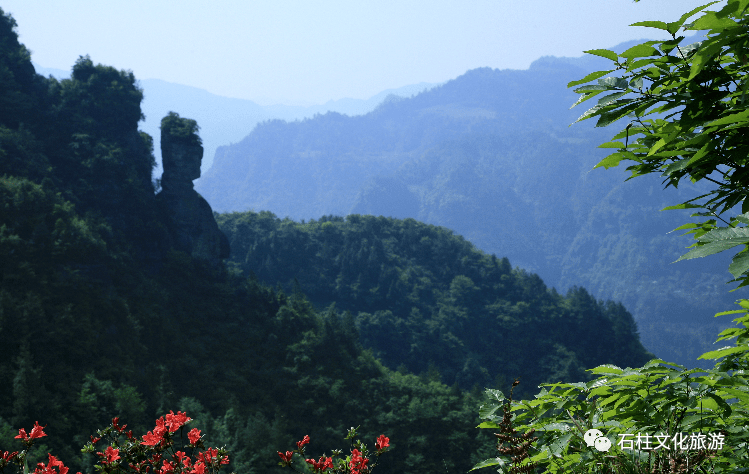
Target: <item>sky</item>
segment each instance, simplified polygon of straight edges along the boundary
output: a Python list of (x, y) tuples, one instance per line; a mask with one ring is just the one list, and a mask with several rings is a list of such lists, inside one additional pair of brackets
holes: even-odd
[(45, 68), (70, 70), (79, 56), (88, 54), (94, 62), (132, 71), (138, 79), (157, 79), (200, 88), (221, 96), (253, 100), (259, 104), (313, 105), (343, 98), (366, 99), (384, 90), (422, 82), (442, 83), (480, 66), (504, 69), (527, 69), (532, 61), (546, 55), (581, 57), (583, 50), (610, 47), (633, 38), (664, 39), (668, 33), (649, 28), (627, 26), (642, 20), (674, 21), (688, 11), (705, 4), (706, 0), (563, 0), (508, 1), (504, 0), (252, 0), (0, 0), (0, 9), (16, 18), (20, 40), (32, 53), (32, 61)]

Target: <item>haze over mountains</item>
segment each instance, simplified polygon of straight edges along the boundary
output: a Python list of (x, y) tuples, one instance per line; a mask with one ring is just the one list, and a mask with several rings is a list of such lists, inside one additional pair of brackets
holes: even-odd
[[(216, 95), (195, 87), (167, 82), (159, 79), (145, 79), (139, 81), (144, 93), (142, 109), (146, 118), (139, 128), (154, 137), (159, 136), (159, 121), (170, 111), (179, 110), (181, 115), (196, 120), (201, 128), (200, 133), (205, 151), (201, 168), (203, 172), (211, 168), (217, 147), (239, 142), (260, 122), (273, 119), (297, 120), (332, 111), (349, 115), (360, 115), (370, 112), (389, 95), (407, 97), (439, 85), (425, 82), (382, 91), (366, 100), (346, 98), (328, 101), (324, 104), (308, 106), (284, 105), (283, 104), (263, 106), (249, 100), (230, 98)], [(35, 64), (36, 73), (46, 76), (51, 75), (59, 79), (70, 77), (70, 72), (51, 68), (46, 68)], [(157, 161), (157, 168), (154, 172), (155, 177), (161, 176), (161, 150), (157, 147), (153, 150)]]
[[(715, 312), (733, 309), (732, 302), (746, 292), (728, 293), (727, 256), (671, 265), (692, 241), (668, 232), (689, 220), (689, 213), (659, 212), (661, 208), (696, 197), (706, 184), (664, 190), (657, 177), (649, 176), (626, 182), (626, 168), (590, 171), (609, 151), (597, 148), (625, 125), (619, 124), (599, 130), (586, 121), (569, 127), (587, 108), (569, 109), (577, 97), (565, 84), (610, 65), (604, 59), (543, 57), (525, 71), (474, 69), (451, 81), (407, 99), (390, 97), (367, 115), (349, 117), (333, 112), (293, 123), (277, 120), (261, 123), (242, 142), (218, 148), (213, 166), (195, 185), (217, 212), (264, 210), (296, 220), (316, 219), (324, 215), (370, 214), (413, 219), (446, 227), (465, 237), (483, 251), (509, 258), (511, 264), (539, 274), (546, 284), (564, 292), (574, 285), (586, 287), (596, 298), (621, 300), (637, 319), (645, 347), (660, 357), (693, 367), (696, 357), (710, 348), (719, 327), (730, 325), (730, 320), (713, 320)], [(620, 51), (640, 42), (634, 41), (613, 48)]]

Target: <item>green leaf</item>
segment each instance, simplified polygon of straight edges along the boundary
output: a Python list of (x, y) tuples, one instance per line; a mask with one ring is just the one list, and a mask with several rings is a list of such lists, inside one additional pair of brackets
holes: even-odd
[(565, 432), (570, 430), (571, 428), (568, 424), (556, 422), (554, 423), (550, 423), (543, 426), (542, 430), (545, 431), (563, 431)]
[(619, 367), (612, 364), (604, 364), (606, 365), (601, 365), (589, 370), (595, 374), (620, 374), (624, 371)]
[(603, 407), (620, 398), (621, 397), (621, 393), (616, 393), (612, 395), (603, 400), (599, 403), (599, 406)]
[(623, 91), (625, 92), (620, 92), (612, 94), (610, 94), (600, 99), (599, 98), (598, 104), (599, 106), (603, 106), (608, 104), (612, 102), (629, 93), (629, 91)]
[(698, 7), (683, 15), (682, 15), (678, 21), (673, 23), (669, 23), (669, 28), (677, 28), (674, 30), (669, 30), (670, 33), (673, 34), (682, 26), (687, 19), (691, 17), (697, 13), (714, 4), (719, 2), (721, 0), (716, 0), (705, 5)]
[(735, 219), (739, 222), (745, 224), (749, 224), (749, 212), (745, 212), (745, 213), (738, 215)]
[(634, 46), (621, 53), (620, 56), (628, 59), (640, 57), (647, 57), (660, 54), (656, 48), (649, 44), (645, 43), (646, 44), (642, 44)]
[(733, 124), (733, 123), (749, 121), (749, 109), (740, 112), (729, 115), (716, 120), (707, 124), (705, 127), (711, 127), (715, 126)]
[(569, 108), (573, 108), (581, 103), (586, 101), (596, 96), (602, 92), (603, 92), (603, 90), (599, 90), (597, 91), (591, 92), (584, 94), (582, 94), (578, 100)]
[(725, 400), (713, 393), (707, 393), (706, 396), (717, 405), (716, 409), (706, 405), (707, 400), (703, 400), (703, 408), (709, 408), (717, 411), (719, 408), (723, 410), (724, 414), (723, 416), (728, 417), (732, 412), (732, 408), (725, 401)]
[(491, 417), (495, 412), (501, 408), (502, 408), (501, 405), (482, 405), (479, 409), (479, 414), (480, 418), (485, 419)]
[(710, 147), (711, 143), (708, 141), (702, 148), (689, 159), (686, 166), (688, 166), (698, 161), (702, 158), (707, 155), (709, 147)]
[(609, 59), (616, 62), (619, 59), (616, 53), (612, 51), (604, 49), (595, 49), (593, 50), (584, 51), (584, 53), (595, 55)]
[(620, 152), (614, 153), (606, 157), (593, 168), (594, 169), (598, 168), (602, 166), (606, 169), (618, 166), (621, 161), (627, 159), (633, 160), (636, 156), (630, 152), (626, 151), (624, 152)]
[(614, 142), (607, 142), (602, 144), (597, 147), (599, 148), (609, 148), (624, 149), (624, 143), (618, 142), (612, 141)]
[(725, 16), (720, 15), (716, 12), (708, 11), (701, 17), (692, 24), (690, 29), (697, 30), (712, 30), (721, 31), (725, 29), (738, 26), (735, 21)]
[(603, 85), (597, 84), (595, 85), (588, 85), (580, 87), (574, 90), (575, 93), (590, 93), (595, 91), (600, 92), (610, 90), (610, 87)]
[(483, 422), (476, 427), (479, 428), (486, 428), (497, 429), (502, 427), (496, 423), (489, 421), (485, 422)]
[(745, 402), (749, 402), (749, 394), (743, 391), (736, 389), (724, 387), (720, 387), (720, 392), (724, 392), (728, 394)]
[(730, 227), (726, 228), (718, 228), (714, 229), (702, 236), (698, 238), (699, 241), (704, 242), (718, 242), (727, 241), (741, 243), (749, 242), (749, 227)]
[(656, 28), (668, 31), (668, 26), (665, 22), (659, 21), (639, 21), (641, 22), (637, 22), (630, 25), (628, 26), (639, 26)]
[[(670, 175), (676, 171), (681, 171), (689, 165), (689, 158), (684, 158), (667, 166), (663, 174), (666, 175)], [(699, 205), (694, 207), (700, 207)]]
[(727, 346), (720, 349), (702, 354), (698, 359), (703, 359), (712, 360), (722, 358), (728, 355), (738, 353), (749, 352), (749, 347), (745, 346)]
[(583, 79), (575, 81), (569, 82), (567, 85), (568, 88), (573, 87), (577, 85), (586, 83), (599, 78), (614, 71), (615, 70), (609, 70), (605, 71), (599, 71), (588, 74)]
[(729, 271), (733, 276), (734, 278), (738, 278), (748, 270), (749, 270), (749, 253), (744, 252), (736, 255), (732, 260), (732, 262), (729, 266)]
[(661, 147), (665, 146), (666, 142), (666, 138), (660, 138), (650, 149), (648, 156), (650, 156), (657, 152)]
[(701, 47), (694, 56), (689, 76), (687, 80), (692, 80), (705, 66), (712, 58), (716, 54), (719, 52), (721, 48), (719, 44), (714, 44), (714, 43), (706, 47)]
[(623, 78), (619, 77), (607, 77), (602, 79), (598, 79), (598, 85), (606, 86), (610, 88), (627, 89), (629, 84), (627, 80)]
[(560, 454), (569, 443), (569, 441), (572, 437), (574, 433), (570, 432), (557, 439), (551, 444), (550, 449), (550, 453), (554, 456), (559, 456)]
[(475, 470), (483, 468), (498, 465), (503, 466), (507, 463), (503, 459), (499, 458), (491, 458), (478, 463), (468, 472)]
[(734, 243), (730, 241), (722, 241), (714, 242), (701, 246), (695, 248), (686, 254), (682, 255), (676, 262), (689, 259), (700, 258), (718, 253), (749, 241), (749, 240)]
[(598, 122), (596, 123), (596, 127), (605, 127), (627, 115), (631, 111), (639, 107), (639, 104), (632, 99), (625, 99), (618, 101), (622, 104), (628, 104), (624, 106), (608, 112), (601, 113)]

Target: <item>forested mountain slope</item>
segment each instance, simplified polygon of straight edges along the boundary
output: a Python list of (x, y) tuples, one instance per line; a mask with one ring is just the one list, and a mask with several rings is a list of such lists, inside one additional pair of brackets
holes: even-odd
[[(465, 472), (477, 461), (491, 454), (493, 437), (476, 429), (481, 393), (443, 384), (434, 369), (418, 375), (389, 369), (361, 346), (354, 319), (334, 310), (316, 311), (300, 291), (277, 291), (178, 248), (169, 203), (158, 199), (152, 178), (154, 138), (140, 131), (142, 93), (132, 73), (97, 64), (85, 56), (76, 62), (70, 79), (60, 81), (36, 75), (27, 49), (19, 43), (13, 18), (0, 14), (0, 164), (0, 451), (19, 450), (18, 428), (30, 429), (38, 420), (48, 434), (27, 461), (31, 467), (51, 453), (76, 472), (92, 473), (97, 457), (79, 449), (115, 416), (139, 437), (169, 410), (187, 412), (203, 432), (206, 445), (228, 447), (231, 472), (277, 472), (278, 452), (308, 434), (319, 453), (341, 447), (347, 428), (360, 425), (363, 439), (369, 443), (385, 432), (396, 455), (383, 459), (383, 470), (402, 473)], [(519, 278), (512, 301), (514, 307), (557, 301), (536, 278)], [(465, 268), (511, 277), (505, 261), (487, 263), (483, 258)], [(553, 367), (518, 367), (542, 381), (555, 376)], [(451, 279), (455, 297), (473, 290), (466, 280)], [(430, 301), (454, 312), (459, 306), (444, 298)], [(561, 368), (575, 357), (560, 349)], [(198, 147), (200, 137), (185, 135)], [(465, 278), (481, 279), (468, 271)]]
[[(488, 253), (508, 258), (513, 264), (539, 275), (546, 284), (565, 292), (573, 286), (585, 287), (593, 297), (623, 302), (640, 326), (643, 345), (657, 356), (689, 366), (709, 363), (694, 361), (698, 355), (712, 348), (711, 336), (727, 322), (713, 319), (716, 308), (732, 309), (734, 299), (748, 296), (745, 288), (730, 294), (724, 284), (731, 277), (721, 256), (703, 266), (690, 262), (673, 263), (692, 241), (669, 232), (686, 221), (688, 212), (653, 212), (700, 195), (702, 184), (663, 191), (661, 182), (653, 176), (627, 182), (624, 169), (590, 171), (609, 151), (595, 148), (610, 138), (614, 131), (593, 128), (590, 123), (571, 124), (584, 110), (570, 108), (577, 97), (565, 85), (601, 67), (596, 58), (562, 58), (544, 57), (524, 71), (475, 69), (445, 84), (408, 99), (391, 99), (368, 115), (352, 117), (332, 113), (297, 122), (270, 121), (257, 126), (242, 142), (218, 149), (214, 166), (195, 186), (218, 211), (268, 210), (279, 216), (295, 219), (317, 219), (325, 215), (369, 214), (413, 219), (449, 228)], [(623, 44), (613, 49), (622, 50), (632, 44)]]
[(342, 447), (347, 428), (358, 425), (367, 444), (384, 432), (401, 455), (384, 459), (383, 469), (402, 472), (468, 471), (490, 439), (476, 430), (479, 394), (465, 393), (432, 379), (388, 370), (360, 346), (354, 324), (334, 312), (316, 313), (300, 293), (289, 296), (226, 272), (225, 268), (177, 251), (168, 231), (170, 216), (156, 198), (151, 178), (153, 138), (139, 131), (141, 93), (132, 73), (97, 64), (85, 56), (75, 64), (71, 79), (59, 81), (36, 75), (27, 49), (18, 43), (14, 20), (0, 11), (0, 179), (0, 451), (19, 451), (18, 428), (30, 429), (39, 420), (47, 435), (27, 460), (31, 467), (51, 453), (76, 472), (92, 473), (98, 456), (81, 452), (82, 445), (116, 416), (137, 436), (144, 435), (155, 419), (170, 411), (186, 411), (203, 431), (206, 446), (227, 446), (230, 456), (229, 472), (276, 472), (278, 453), (308, 433), (319, 453)]
[(495, 385), (502, 386), (520, 375), (531, 391), (540, 383), (553, 380), (588, 380), (584, 369), (603, 364), (638, 367), (654, 357), (641, 346), (633, 318), (620, 303), (597, 301), (583, 288), (571, 288), (565, 297), (547, 288), (537, 275), (511, 268), (510, 261), (481, 253), (470, 243), (446, 229), (413, 221), (371, 216), (326, 217), (305, 223), (279, 219), (269, 212), (249, 212), (218, 215), (219, 225), (230, 241), (232, 249), (231, 261), (245, 272), (270, 285), (280, 284), (286, 292), (305, 291), (311, 302), (321, 308), (333, 306), (352, 315), (364, 345), (392, 369), (401, 367), (414, 373), (439, 373), (443, 382), (466, 389)]

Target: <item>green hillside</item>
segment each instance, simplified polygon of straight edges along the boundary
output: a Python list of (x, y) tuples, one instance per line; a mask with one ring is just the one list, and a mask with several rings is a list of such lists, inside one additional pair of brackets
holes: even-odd
[(586, 368), (608, 363), (636, 367), (653, 358), (640, 344), (634, 319), (620, 303), (597, 301), (583, 288), (571, 288), (564, 297), (546, 286), (538, 276), (510, 266), (510, 261), (481, 253), (470, 243), (446, 229), (409, 220), (369, 216), (328, 217), (301, 223), (279, 219), (269, 212), (219, 214), (218, 223), (231, 242), (233, 264), (266, 284), (279, 285), (287, 292), (300, 288), (319, 309), (331, 306), (351, 314), (361, 336), (361, 342), (390, 368), (425, 374), (438, 373), (444, 383), (465, 389), (498, 385), (520, 376), (532, 392), (539, 383), (564, 380), (586, 380)]
[(31, 466), (53, 453), (74, 471), (91, 473), (96, 456), (81, 453), (80, 447), (116, 416), (139, 436), (153, 427), (153, 420), (170, 410), (187, 412), (204, 432), (206, 445), (228, 447), (232, 471), (247, 473), (279, 470), (277, 453), (308, 433), (319, 452), (341, 447), (347, 428), (360, 425), (364, 441), (369, 443), (384, 432), (401, 455), (382, 460), (393, 472), (466, 472), (490, 437), (476, 431), (478, 394), (465, 393), (428, 378), (388, 370), (360, 345), (354, 325), (334, 311), (317, 313), (299, 292), (289, 296), (226, 271), (224, 267), (177, 250), (170, 215), (154, 194), (158, 187), (151, 180), (153, 138), (138, 131), (142, 95), (132, 73), (93, 63), (87, 56), (76, 61), (71, 79), (60, 81), (35, 75), (28, 50), (19, 44), (12, 17), (0, 13), (0, 77), (3, 92), (0, 102), (0, 413), (0, 451), (18, 451), (18, 428), (30, 429), (39, 420), (48, 435), (28, 460)]

